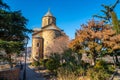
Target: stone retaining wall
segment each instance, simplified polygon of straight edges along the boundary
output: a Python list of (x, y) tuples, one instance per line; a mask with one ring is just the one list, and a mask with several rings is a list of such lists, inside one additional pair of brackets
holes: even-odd
[(19, 80), (20, 70), (20, 68), (14, 68), (12, 69), (0, 71), (0, 80)]

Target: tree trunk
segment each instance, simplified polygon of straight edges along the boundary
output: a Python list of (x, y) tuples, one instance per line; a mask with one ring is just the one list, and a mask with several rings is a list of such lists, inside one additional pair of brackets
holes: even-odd
[(95, 64), (95, 59), (92, 59), (92, 61), (91, 65), (94, 66)]
[(8, 55), (9, 60), (8, 61), (11, 69), (12, 67), (13, 69), (12, 58), (11, 60), (11, 55)]
[(113, 56), (114, 66), (116, 66), (116, 62), (114, 56), (113, 54)]
[(118, 35), (120, 33), (119, 30), (119, 23), (118, 18), (115, 12), (113, 11), (111, 12), (110, 12), (112, 20), (113, 27), (114, 31), (115, 29)]
[(116, 65), (120, 64), (119, 63), (118, 57), (119, 56), (115, 55)]
[(96, 50), (94, 49), (92, 56), (92, 66), (96, 65), (95, 64), (96, 58), (97, 53), (96, 55)]

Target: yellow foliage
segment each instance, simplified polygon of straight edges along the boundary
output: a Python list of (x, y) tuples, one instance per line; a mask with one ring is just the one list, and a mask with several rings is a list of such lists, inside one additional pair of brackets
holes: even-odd
[(96, 48), (97, 51), (100, 51), (102, 49), (102, 45), (98, 45)]

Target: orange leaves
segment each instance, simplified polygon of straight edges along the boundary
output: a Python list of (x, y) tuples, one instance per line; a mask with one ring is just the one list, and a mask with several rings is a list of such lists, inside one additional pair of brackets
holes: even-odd
[(98, 44), (92, 41), (90, 42), (88, 42), (88, 47), (91, 49), (95, 48), (97, 45)]
[[(86, 50), (87, 48), (87, 52), (89, 49), (91, 53), (95, 53), (92, 51), (97, 50), (95, 51), (100, 51), (102, 48), (102, 46), (98, 43), (101, 38), (103, 37), (102, 34), (103, 23), (98, 23), (97, 21), (97, 23), (92, 20), (92, 21), (89, 22), (88, 25), (82, 25), (83, 29), (82, 27), (82, 30), (77, 30), (75, 39), (71, 41), (70, 45), (69, 46), (69, 47), (78, 51), (82, 52)], [(83, 50), (77, 50), (78, 48), (78, 44), (79, 46), (79, 47), (83, 47), (84, 48), (79, 48), (80, 49), (85, 49)]]
[(95, 37), (99, 39), (101, 39), (102, 38), (101, 31), (97, 31), (95, 34)]
[(95, 49), (99, 52), (102, 50), (102, 45), (97, 45)]
[(118, 35), (116, 35), (112, 37), (110, 37), (110, 41), (115, 41), (113, 42), (119, 43), (120, 41), (120, 34)]
[(105, 30), (107, 29), (103, 30), (103, 42), (105, 47), (109, 47), (112, 51), (115, 50), (120, 49), (120, 34), (116, 35), (116, 31), (111, 29), (109, 29)]
[(103, 35), (106, 35), (111, 36), (116, 34), (116, 32), (114, 30), (110, 29), (104, 29), (102, 32)]
[(99, 44), (95, 42), (92, 42), (92, 41), (88, 43), (88, 48), (91, 50), (97, 50), (99, 52), (102, 48), (103, 47)]
[(116, 45), (111, 49), (114, 50), (120, 49), (120, 45)]
[(110, 39), (105, 41), (104, 40), (104, 45), (107, 47), (112, 48), (110, 49), (115, 50), (120, 49), (120, 35), (115, 35), (110, 37), (109, 35)]
[[(103, 49), (101, 48), (105, 48), (109, 49), (109, 52), (114, 51), (112, 50), (120, 49), (120, 34), (118, 35), (116, 35), (116, 31), (111, 28), (112, 27), (108, 25), (104, 25), (104, 23), (102, 22), (96, 22), (93, 20), (89, 22), (88, 21), (88, 25), (82, 25), (82, 29), (81, 30), (77, 30), (75, 39), (71, 41), (70, 45), (69, 46), (70, 48), (74, 48), (75, 50), (76, 46), (84, 47), (82, 48), (78, 48), (81, 49), (86, 49), (91, 51), (91, 53), (95, 53), (92, 51), (96, 50), (96, 52), (99, 52)], [(82, 52), (84, 51), (78, 50)], [(88, 43), (85, 43), (86, 42)]]
[(103, 42), (105, 47), (111, 47), (111, 48), (115, 45), (117, 44), (113, 41), (105, 41)]

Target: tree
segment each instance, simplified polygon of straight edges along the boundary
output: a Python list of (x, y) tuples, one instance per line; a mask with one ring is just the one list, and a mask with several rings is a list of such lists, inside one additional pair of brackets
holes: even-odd
[[(82, 29), (81, 30), (77, 30), (76, 33), (76, 38), (70, 43), (69, 47), (74, 51), (78, 53), (82, 54), (86, 53), (90, 58), (92, 61), (92, 65), (96, 65), (95, 64), (96, 59), (102, 55), (109, 55), (113, 53), (114, 51), (114, 50), (118, 49), (119, 51), (120, 42), (119, 42), (120, 40), (118, 39), (119, 37), (119, 35), (116, 35), (116, 31), (112, 29), (113, 28), (108, 25), (105, 25), (104, 22), (97, 22), (93, 20), (87, 23), (89, 24), (86, 25), (82, 25)], [(105, 52), (106, 50), (106, 54)]]
[(113, 59), (116, 65), (119, 64), (119, 61), (117, 56), (119, 55), (120, 47), (120, 34), (117, 34), (116, 36), (116, 32), (112, 30), (105, 30), (103, 31), (104, 39), (103, 37), (104, 43), (103, 41), (104, 48), (105, 46), (108, 54), (109, 52), (109, 55), (113, 56)]
[[(120, 21), (118, 19), (117, 15), (114, 10), (117, 5), (120, 1), (120, 0), (116, 0), (116, 1), (112, 6), (104, 5), (105, 4), (101, 5), (105, 8), (105, 10), (101, 10), (104, 14), (106, 16), (93, 15), (96, 17), (101, 18), (108, 22), (108, 21), (111, 22), (112, 20), (112, 25), (114, 30), (116, 30), (116, 35), (119, 34), (120, 34)], [(115, 58), (117, 62), (118, 63), (119, 63), (118, 59), (117, 55), (118, 57), (118, 52), (117, 54), (118, 50), (117, 53), (115, 50), (114, 53), (115, 51), (116, 53), (115, 57), (117, 58)]]
[(13, 68), (12, 61), (13, 61), (12, 56), (16, 53), (20, 53), (22, 45), (24, 44), (22, 43), (18, 42), (20, 43), (11, 41), (6, 41), (0, 40), (0, 51), (3, 51), (7, 53), (5, 54), (0, 54), (0, 58), (6, 61), (8, 61), (12, 69), (12, 66)]
[[(27, 29), (26, 25), (28, 20), (23, 16), (22, 17), (21, 11), (11, 11), (9, 6), (1, 0), (0, 1), (0, 50), (5, 51), (6, 55), (4, 55), (1, 53), (0, 55), (2, 56), (1, 59), (5, 58), (5, 59), (9, 60), (7, 61), (11, 63), (9, 64), (13, 63), (11, 61), (11, 57), (13, 53), (18, 53), (22, 50), (24, 50), (24, 45), (23, 40), (24, 42), (25, 37), (28, 37), (27, 34), (28, 33), (32, 31), (33, 30)], [(12, 68), (12, 65), (11, 66)]]
[(102, 4), (102, 5), (105, 9), (106, 10), (102, 10), (100, 11), (104, 13), (104, 15), (103, 16), (95, 15), (93, 16), (96, 17), (101, 18), (105, 21), (107, 22), (111, 22), (112, 20), (113, 29), (116, 30), (117, 34), (120, 33), (120, 29), (118, 28), (120, 28), (119, 21), (117, 15), (114, 10), (117, 5), (120, 1), (119, 0), (115, 0), (117, 1), (111, 6), (106, 5)]
[(69, 40), (68, 36), (64, 35), (59, 37), (58, 37), (53, 40), (53, 44), (52, 42), (47, 48), (47, 50), (49, 54), (46, 56), (50, 56), (52, 53), (56, 53), (60, 54), (64, 52), (64, 51), (68, 49), (68, 46)]

